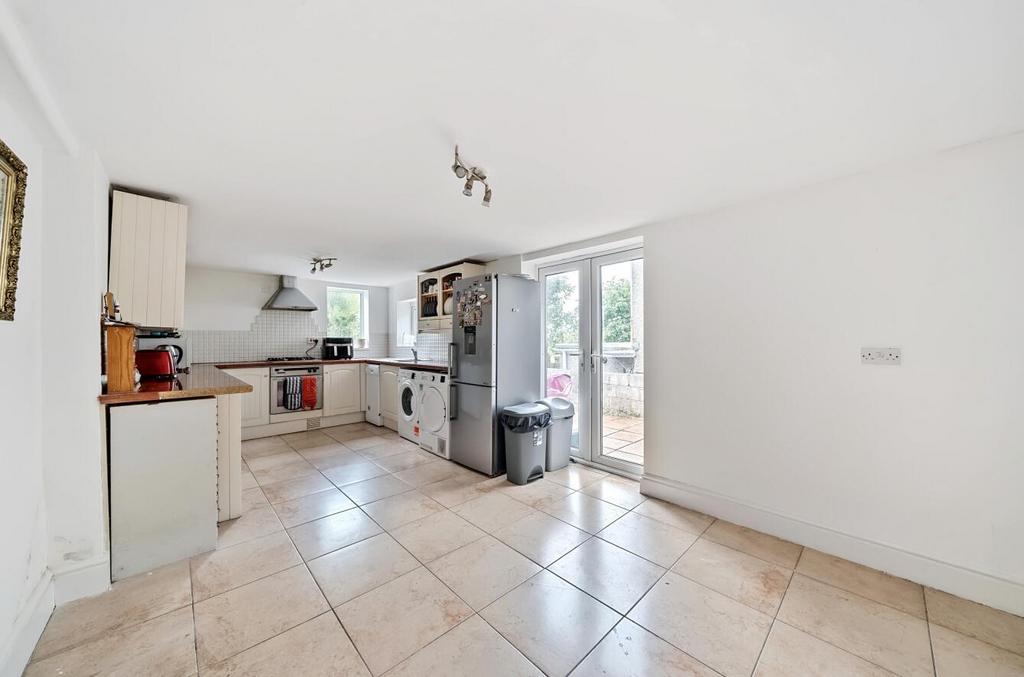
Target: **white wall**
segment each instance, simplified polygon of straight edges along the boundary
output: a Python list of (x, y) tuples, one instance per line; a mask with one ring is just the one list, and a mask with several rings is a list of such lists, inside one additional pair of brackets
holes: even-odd
[(57, 604), (97, 591), (109, 583), (109, 564), (105, 512), (105, 445), (101, 428), (103, 412), (95, 397), (100, 393), (100, 341), (98, 323), (101, 296), (106, 288), (109, 181), (95, 153), (82, 149), (75, 158), (57, 150), (44, 152), (44, 270), (61, 270), (61, 275), (42, 275), (43, 307), (41, 342), (44, 419), (42, 434), (49, 527), (49, 565), (55, 576)]
[(399, 357), (411, 357), (412, 353), (410, 347), (398, 347), (397, 342), (396, 325), (397, 321), (396, 306), (399, 301), (416, 298), (416, 275), (411, 273), (408, 279), (388, 287), (388, 321), (389, 343), (388, 356)]
[[(279, 276), (202, 268), (189, 266), (186, 271), (185, 292), (184, 329), (190, 331), (249, 331), (265, 303), (279, 286)], [(296, 286), (317, 305), (318, 309), (310, 314), (322, 335), (327, 325), (327, 287), (332, 286), (368, 290), (368, 348), (356, 353), (371, 356), (384, 356), (388, 351), (389, 318), (388, 288), (345, 282), (329, 282), (322, 279), (299, 279)]]
[[(42, 246), (43, 195), (42, 149), (38, 138), (30, 126), (30, 111), (13, 107), (7, 93), (21, 85), (5, 77), (0, 88), (0, 137), (29, 166), (15, 317), (15, 322), (0, 321), (0, 371), (3, 375), (3, 385), (0, 389), (0, 428), (3, 438), (0, 450), (0, 512), (3, 516), (3, 545), (0, 549), (0, 668), (3, 674), (13, 674), (24, 661), (24, 637), (41, 631), (36, 607), (52, 606), (53, 597), (50, 574), (47, 568), (47, 520), (43, 478), (41, 358), (42, 278), (40, 267)], [(0, 60), (7, 57), (0, 51)]]
[(5, 515), (0, 552), (0, 675), (19, 675), (55, 603), (102, 591), (109, 583), (104, 521), (99, 394), (99, 298), (105, 285), (106, 249), (107, 179), (95, 153), (80, 147), (74, 157), (64, 150), (6, 52), (0, 49), (0, 136), (29, 167), (15, 322), (0, 322), (0, 367), (4, 387), (0, 389), (0, 468), (0, 512)]
[(278, 287), (278, 276), (201, 268), (188, 266), (186, 270), (185, 288), (184, 329), (247, 331), (265, 303)]
[[(648, 369), (645, 490), (998, 607), (1024, 614), (1024, 305), (1024, 134), (1018, 134), (726, 210), (645, 230), (647, 329)], [(861, 346), (901, 346), (903, 366), (863, 366), (858, 356)]]

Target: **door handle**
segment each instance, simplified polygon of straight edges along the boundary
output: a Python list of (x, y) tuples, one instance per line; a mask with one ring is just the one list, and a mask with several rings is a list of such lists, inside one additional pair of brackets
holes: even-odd
[(597, 368), (597, 364), (599, 363), (603, 365), (607, 364), (608, 358), (600, 354), (594, 353), (590, 354), (591, 364), (591, 371), (596, 374)]
[(458, 374), (457, 361), (457, 344), (451, 341), (448, 345), (449, 374), (451, 379), (457, 378)]
[(458, 405), (458, 392), (457, 387), (453, 384), (449, 384), (449, 406), (448, 404), (449, 411), (449, 420), (452, 421), (457, 419)]

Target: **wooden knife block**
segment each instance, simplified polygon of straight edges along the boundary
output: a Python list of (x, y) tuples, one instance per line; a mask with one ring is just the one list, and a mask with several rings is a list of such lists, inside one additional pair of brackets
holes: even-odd
[(135, 327), (129, 326), (106, 326), (106, 359), (107, 393), (133, 392), (135, 384)]

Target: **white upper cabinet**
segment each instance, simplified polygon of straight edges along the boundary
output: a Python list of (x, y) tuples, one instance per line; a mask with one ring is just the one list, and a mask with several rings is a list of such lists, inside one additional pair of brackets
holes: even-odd
[(121, 309), (122, 319), (144, 326), (180, 328), (183, 323), (187, 206), (114, 190), (111, 214), (109, 288)]
[(454, 309), (454, 283), (464, 277), (469, 277), (484, 274), (485, 266), (478, 264), (465, 262), (456, 265), (419, 275), (417, 279), (418, 323), (419, 331), (424, 331), (451, 328)]
[(362, 365), (358, 363), (346, 364), (325, 364), (323, 374), (323, 408), (322, 415), (326, 417), (352, 413), (362, 412), (363, 408), (362, 395)]

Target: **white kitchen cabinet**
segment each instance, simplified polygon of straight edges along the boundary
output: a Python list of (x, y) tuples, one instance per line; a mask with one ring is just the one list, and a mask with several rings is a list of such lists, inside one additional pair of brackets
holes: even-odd
[(243, 394), (217, 395), (217, 498), (218, 522), (242, 516), (241, 483), (241, 414)]
[(362, 394), (362, 363), (348, 363), (346, 364), (325, 364), (323, 372), (323, 416), (326, 417), (359, 412), (363, 411)]
[(423, 319), (419, 320), (418, 327), (418, 331), (435, 331), (440, 329), (442, 320), (435, 318), (430, 319)]
[(454, 283), (465, 277), (470, 277), (483, 274), (486, 268), (482, 265), (468, 262), (464, 262), (453, 266), (420, 274), (417, 279), (418, 331), (437, 331), (451, 328), (454, 309)]
[(390, 365), (380, 365), (379, 386), (380, 408), (385, 425), (392, 427), (397, 426), (398, 408), (398, 367)]
[(241, 428), (270, 424), (270, 396), (269, 369), (265, 367), (258, 368), (241, 368), (223, 370), (228, 374), (251, 385), (254, 389), (250, 392), (241, 394)]
[(217, 404), (214, 398), (109, 406), (109, 478), (111, 575), (114, 581), (215, 549), (217, 542), (217, 437)]
[(183, 322), (186, 238), (187, 230), (187, 206), (114, 190), (112, 203), (108, 287), (120, 307), (122, 319), (147, 327), (181, 327)]

